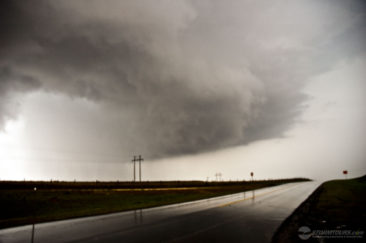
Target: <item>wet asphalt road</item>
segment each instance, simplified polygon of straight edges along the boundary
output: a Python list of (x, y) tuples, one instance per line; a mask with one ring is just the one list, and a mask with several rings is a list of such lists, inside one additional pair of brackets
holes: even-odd
[[(186, 203), (147, 209), (124, 212), (92, 217), (38, 224), (34, 225), (34, 242), (123, 242), (259, 242), (270, 242), (272, 236), (284, 219), (292, 213), (294, 209), (298, 206), (319, 186), (320, 182), (304, 182), (300, 183), (294, 183), (268, 188), (234, 194), (226, 196)], [(0, 230), (0, 243), (15, 242), (31, 242), (32, 234), (32, 225)]]

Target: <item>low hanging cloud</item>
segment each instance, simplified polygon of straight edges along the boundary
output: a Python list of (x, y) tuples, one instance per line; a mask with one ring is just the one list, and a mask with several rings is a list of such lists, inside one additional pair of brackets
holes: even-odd
[(335, 63), (345, 56), (354, 56), (364, 53), (364, 44), (360, 39), (365, 36), (365, 13), (365, 4), (360, 1), (255, 1), (82, 1), (37, 1), (37, 5), (23, 1), (2, 1), (0, 8), (1, 21), (0, 56), (0, 126), (4, 125), (6, 119), (15, 118), (17, 113), (12, 101), (15, 96), (38, 90), (91, 100), (103, 106), (102, 116), (117, 115), (120, 128), (113, 134), (121, 139), (133, 137), (128, 146), (140, 147), (142, 153), (152, 158), (156, 158), (209, 151), (281, 136), (292, 127), (303, 110), (303, 104), (307, 97), (301, 92), (308, 78), (332, 68)]

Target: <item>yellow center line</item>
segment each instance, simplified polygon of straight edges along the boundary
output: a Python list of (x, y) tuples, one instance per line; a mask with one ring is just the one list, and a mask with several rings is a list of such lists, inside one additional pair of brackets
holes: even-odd
[(288, 187), (282, 188), (281, 188), (267, 192), (262, 193), (257, 195), (255, 195), (254, 196), (242, 199), (227, 203), (223, 204), (222, 204), (216, 207), (223, 207), (235, 204), (241, 202), (251, 199), (255, 198), (257, 196), (257, 197), (265, 195), (276, 192), (277, 191), (278, 191), (294, 187), (294, 186), (298, 186), (297, 185), (293, 185)]

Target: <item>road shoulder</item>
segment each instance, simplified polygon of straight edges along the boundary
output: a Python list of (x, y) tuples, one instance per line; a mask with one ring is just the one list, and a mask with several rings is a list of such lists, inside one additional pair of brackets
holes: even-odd
[(364, 242), (365, 239), (366, 213), (365, 207), (366, 203), (366, 176), (348, 180), (335, 180), (326, 182), (321, 185), (283, 222), (276, 232), (272, 239), (272, 243), (283, 242)]

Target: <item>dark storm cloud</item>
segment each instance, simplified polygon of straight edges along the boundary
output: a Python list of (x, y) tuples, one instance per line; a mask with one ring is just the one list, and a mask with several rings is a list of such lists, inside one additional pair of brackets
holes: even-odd
[[(363, 15), (359, 8), (348, 6), (344, 12), (340, 3), (330, 8), (334, 16), (326, 11), (308, 15), (317, 8), (306, 1), (300, 4), (279, 1), (271, 4), (260, 1), (237, 2), (205, 1), (194, 3), (187, 1), (65, 1), (61, 2), (39, 1), (35, 4), (23, 1), (2, 1), (0, 26), (2, 30), (0, 42), (0, 126), (6, 117), (14, 117), (10, 96), (37, 89), (90, 99), (104, 106), (102, 117), (121, 113), (119, 120), (120, 127), (113, 134), (122, 138), (133, 137), (128, 146), (134, 147), (138, 146), (144, 154), (154, 158), (214, 150), (222, 148), (280, 136), (291, 127), (302, 110), (302, 104), (307, 98), (301, 91), (305, 81), (313, 75), (330, 68), (335, 61), (333, 52), (340, 43), (346, 46), (336, 53), (347, 52), (349, 39), (341, 36), (348, 31), (352, 35), (360, 30), (354, 26), (364, 25)], [(345, 23), (340, 26), (335, 27), (337, 23)]]
[(1, 79), (0, 84), (0, 129), (1, 131), (5, 123), (6, 119), (13, 119), (17, 117), (18, 104), (15, 102), (13, 102), (12, 96), (16, 95), (23, 92), (29, 92), (27, 91), (38, 89), (41, 85), (39, 81), (36, 80), (30, 76), (15, 73), (8, 67), (0, 67), (0, 75)]

